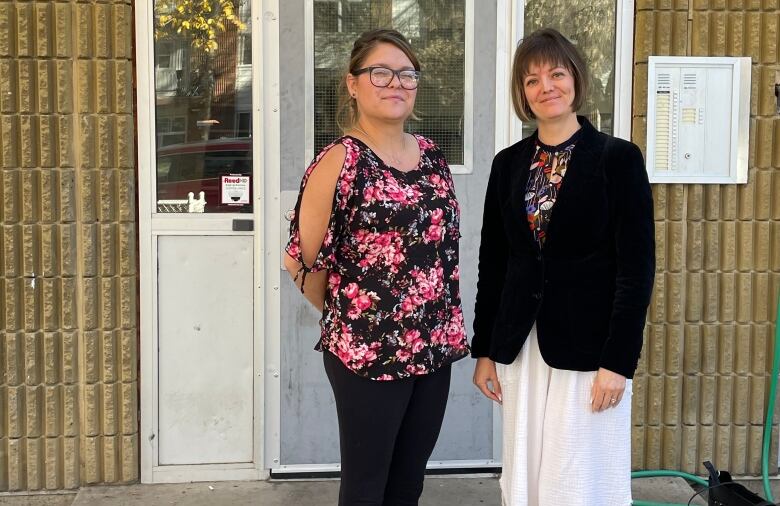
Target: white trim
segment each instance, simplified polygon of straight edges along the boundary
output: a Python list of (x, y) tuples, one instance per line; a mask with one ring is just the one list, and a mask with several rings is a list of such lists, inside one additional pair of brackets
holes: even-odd
[(305, 473), (315, 473), (338, 472), (340, 471), (340, 463), (329, 463), (327, 464), (308, 464), (286, 465), (280, 465), (273, 468), (274, 475)]
[[(138, 139), (137, 157), (138, 161), (139, 249), (139, 271), (140, 297), (139, 303), (140, 359), (140, 427), (139, 442), (141, 483), (152, 483), (154, 479), (155, 449), (157, 445), (153, 438), (156, 431), (154, 424), (156, 417), (156, 358), (154, 336), (154, 306), (152, 298), (154, 273), (153, 260), (153, 238), (151, 232), (151, 214), (153, 195), (148, 190), (151, 186), (151, 168), (154, 163), (155, 129), (138, 127), (137, 131)], [(151, 34), (153, 23), (153, 3), (144, 1), (136, 3), (135, 28), (135, 39), (137, 74), (137, 111), (138, 125), (154, 126), (154, 48)]]
[(304, 163), (308, 165), (314, 158), (314, 42), (314, 0), (305, 0), (304, 9), (304, 109)]
[[(151, 231), (152, 238), (151, 242), (152, 248), (148, 253), (151, 272), (141, 273), (142, 277), (148, 278), (152, 289), (151, 293), (140, 292), (141, 302), (148, 301), (150, 312), (146, 315), (151, 331), (147, 337), (148, 342), (146, 347), (148, 352), (152, 355), (152, 373), (147, 377), (151, 379), (151, 385), (153, 404), (151, 412), (141, 412), (142, 418), (151, 416), (151, 423), (149, 423), (148, 439), (150, 446), (148, 453), (150, 453), (152, 465), (151, 471), (153, 476), (155, 470), (159, 469), (159, 427), (159, 333), (158, 320), (159, 294), (157, 254), (158, 248), (158, 236), (153, 233), (153, 226)], [(156, 195), (152, 193), (152, 205), (156, 207)], [(152, 145), (151, 154), (154, 158), (154, 145)], [(148, 170), (151, 181), (155, 179)], [(141, 346), (144, 346), (144, 339), (142, 335)], [(145, 381), (142, 374), (141, 383)], [(153, 159), (151, 167), (155, 167)], [(153, 213), (152, 208), (147, 211)], [(142, 211), (139, 207), (139, 216)], [(141, 192), (139, 187), (139, 196)]]
[(466, 0), (465, 4), (464, 63), (464, 108), (463, 131), (463, 165), (450, 165), (450, 169), (453, 174), (469, 174), (473, 172), (474, 122), (474, 64), (474, 53), (475, 11), (474, 0)]
[[(474, 137), (473, 133), (474, 113), (473, 99), (474, 87), (474, 62), (475, 0), (465, 0), (464, 68), (463, 155), (464, 164), (450, 165), (450, 169), (453, 174), (470, 174), (473, 170), (473, 153)], [(307, 164), (314, 158), (314, 29), (313, 9), (314, 0), (305, 0), (304, 9), (304, 56), (304, 91), (305, 95), (304, 110), (304, 159)]]
[[(256, 217), (252, 214), (244, 214), (240, 215), (223, 213), (216, 213), (212, 214), (204, 213), (153, 213), (150, 219), (152, 234), (176, 234), (179, 230), (188, 234), (199, 233), (216, 233), (223, 232), (233, 234), (240, 234), (240, 232), (232, 232), (231, 227), (234, 219), (252, 219)], [(246, 234), (251, 235), (253, 231)]]
[[(265, 247), (261, 250), (264, 285), (264, 298), (263, 321), (264, 329), (263, 350), (256, 351), (256, 358), (260, 352), (262, 369), (257, 372), (262, 402), (257, 401), (264, 414), (264, 425), (262, 433), (257, 433), (258, 441), (262, 442), (264, 451), (257, 463), (266, 469), (271, 468), (274, 460), (279, 461), (281, 450), (281, 381), (279, 372), (281, 356), (281, 305), (280, 286), (281, 264), (280, 224), (281, 220), (281, 174), (280, 69), (279, 0), (263, 0), (263, 66), (266, 71), (263, 81), (262, 107), (257, 107), (264, 125), (264, 189), (258, 196), (258, 208), (262, 205), (266, 218), (261, 224)], [(256, 114), (259, 122), (260, 115)]]
[[(522, 139), (522, 124), (513, 111), (510, 86), (512, 57), (516, 46), (523, 37), (524, 25), (524, 2), (516, 0), (497, 0), (496, 88), (495, 152), (497, 152)], [(615, 6), (616, 41), (615, 62), (616, 69), (615, 78), (613, 135), (630, 140), (631, 132), (633, 65), (633, 52), (634, 0), (617, 0)]]
[(518, 117), (514, 114), (511, 97), (511, 70), (514, 51), (522, 36), (524, 24), (524, 2), (519, 2), (515, 0), (497, 0), (496, 54), (496, 103), (495, 126), (495, 144), (494, 149), (496, 153), (508, 146), (520, 140), (522, 135), (522, 124)]
[(151, 474), (152, 479), (142, 483), (173, 483), (202, 482), (252, 480), (259, 480), (268, 478), (268, 472), (257, 469), (253, 463), (239, 465), (233, 464), (189, 466), (159, 466), (154, 468)]
[[(748, 183), (749, 160), (750, 103), (752, 74), (752, 57), (741, 57), (740, 62), (735, 69), (735, 74), (740, 74), (740, 80), (734, 75), (733, 89), (736, 90), (737, 99), (732, 101), (732, 115), (737, 117), (737, 124), (732, 134), (732, 145), (736, 146), (735, 152), (736, 156), (735, 165), (737, 183), (744, 184)], [(776, 79), (780, 77), (776, 72)]]
[(634, 32), (634, 0), (617, 0), (616, 5), (616, 35), (615, 40), (621, 43), (616, 44), (615, 61), (616, 68), (614, 93), (615, 103), (613, 117), (613, 135), (630, 141), (632, 129), (632, 93), (634, 69), (633, 64)]
[[(426, 467), (428, 470), (437, 469), (479, 469), (500, 467), (502, 462), (492, 459), (474, 459), (472, 460), (449, 460), (437, 461), (433, 460), (428, 462)], [(336, 472), (340, 471), (340, 463), (329, 463), (327, 464), (307, 464), (281, 465), (273, 468), (273, 473), (277, 475), (306, 473), (315, 473)]]
[(256, 315), (255, 320), (256, 332), (254, 357), (255, 389), (255, 423), (254, 427), (255, 465), (267, 477), (266, 453), (273, 450), (266, 447), (268, 426), (274, 424), (279, 410), (267, 404), (267, 396), (272, 397), (278, 389), (270, 388), (272, 381), (266, 381), (267, 353), (279, 339), (278, 255), (272, 254), (277, 250), (279, 233), (275, 229), (279, 221), (278, 197), (280, 190), (280, 131), (279, 0), (254, 0), (252, 13), (256, 26), (260, 26), (260, 33), (253, 36), (253, 54), (261, 54), (261, 64), (253, 63), (253, 130), (259, 133), (253, 136), (253, 147), (258, 155), (254, 157), (256, 174), (262, 174), (263, 183), (256, 188), (255, 211), (262, 214), (262, 218), (256, 217), (255, 236), (259, 246), (255, 257)]

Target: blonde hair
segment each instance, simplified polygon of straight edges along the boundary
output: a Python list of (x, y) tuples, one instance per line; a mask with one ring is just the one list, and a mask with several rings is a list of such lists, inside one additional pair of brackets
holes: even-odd
[(584, 59), (576, 47), (568, 39), (555, 29), (549, 28), (544, 28), (535, 31), (523, 39), (517, 48), (514, 56), (511, 74), (511, 92), (514, 111), (521, 120), (528, 121), (536, 118), (529, 105), (524, 89), (524, 79), (528, 76), (531, 65), (549, 64), (566, 68), (573, 77), (575, 94), (572, 106), (574, 112), (578, 111), (585, 102), (589, 81), (588, 74)]
[(357, 122), (359, 114), (356, 100), (350, 95), (346, 82), (347, 76), (362, 68), (366, 58), (374, 48), (383, 43), (391, 44), (401, 50), (410, 60), (415, 70), (420, 70), (420, 63), (410, 44), (402, 34), (392, 29), (376, 29), (362, 33), (354, 42), (347, 70), (343, 75), (338, 88), (338, 102), (336, 116), (337, 125), (344, 132), (350, 130)]

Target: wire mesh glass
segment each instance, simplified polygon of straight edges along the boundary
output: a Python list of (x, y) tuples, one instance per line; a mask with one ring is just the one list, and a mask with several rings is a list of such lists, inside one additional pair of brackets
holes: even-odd
[(342, 134), (336, 122), (338, 86), (345, 73), (354, 40), (364, 31), (385, 27), (395, 28), (409, 40), (421, 63), (422, 77), (418, 89), (415, 108), (416, 119), (410, 119), (406, 126), (407, 131), (421, 134), (431, 138), (440, 146), (451, 165), (463, 164), (464, 156), (463, 126), (464, 122), (465, 62), (465, 0), (314, 0), (314, 143), (315, 153)]
[[(538, 29), (545, 27), (554, 28), (570, 39), (577, 47), (583, 55), (590, 75), (590, 88), (584, 107), (577, 113), (587, 117), (596, 129), (609, 134), (613, 133), (615, 66), (616, 2), (612, 0), (525, 0), (524, 34), (529, 34)], [(536, 128), (535, 122), (523, 123), (523, 137), (531, 134)]]

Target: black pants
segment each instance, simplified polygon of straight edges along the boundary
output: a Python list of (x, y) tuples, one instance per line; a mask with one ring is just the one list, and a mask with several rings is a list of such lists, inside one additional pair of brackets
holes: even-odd
[(338, 506), (416, 506), (422, 493), (425, 468), (437, 440), (444, 415), (450, 385), (451, 369), (449, 365), (427, 375), (391, 381), (376, 381), (360, 377), (347, 369), (336, 356), (325, 350), (324, 355), (325, 370), (334, 391), (339, 424), (341, 459), (341, 483)]

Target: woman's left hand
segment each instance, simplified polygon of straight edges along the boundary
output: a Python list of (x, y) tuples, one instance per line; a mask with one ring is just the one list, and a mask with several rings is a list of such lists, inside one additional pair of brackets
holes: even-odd
[(621, 402), (626, 386), (626, 378), (619, 374), (600, 367), (595, 377), (591, 392), (591, 407), (593, 412), (601, 412), (611, 407), (615, 407)]

